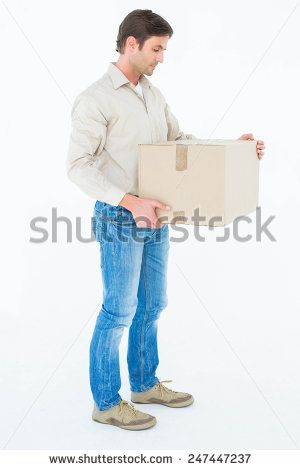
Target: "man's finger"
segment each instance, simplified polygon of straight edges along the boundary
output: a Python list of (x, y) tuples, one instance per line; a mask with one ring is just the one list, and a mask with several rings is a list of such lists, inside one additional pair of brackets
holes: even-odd
[(249, 139), (254, 140), (254, 138), (253, 134), (243, 134), (242, 137), (243, 140), (247, 140)]
[(155, 200), (153, 200), (153, 202), (154, 206), (164, 210), (171, 210), (171, 207), (159, 201)]

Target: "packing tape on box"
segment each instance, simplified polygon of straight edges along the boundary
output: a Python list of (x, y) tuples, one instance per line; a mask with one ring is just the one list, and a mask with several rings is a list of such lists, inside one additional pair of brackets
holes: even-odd
[(187, 158), (188, 146), (183, 144), (177, 144), (176, 147), (176, 171), (183, 171), (187, 169)]

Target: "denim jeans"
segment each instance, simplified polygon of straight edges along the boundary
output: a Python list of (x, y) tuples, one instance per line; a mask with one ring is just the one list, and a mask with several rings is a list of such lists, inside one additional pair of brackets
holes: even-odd
[(96, 406), (100, 410), (105, 410), (119, 403), (121, 399), (119, 392), (121, 384), (119, 361), (119, 345), (125, 327), (129, 327), (127, 361), (130, 387), (133, 392), (146, 391), (157, 383), (156, 371), (159, 362), (157, 340), (158, 319), (162, 311), (167, 305), (167, 267), (169, 248), (169, 229), (167, 223), (160, 228), (141, 228), (137, 226), (131, 212), (121, 206), (113, 206), (98, 200), (95, 205), (93, 217), (93, 231), (100, 248), (100, 263), (103, 285), (102, 307), (97, 318), (90, 346), (90, 386)]

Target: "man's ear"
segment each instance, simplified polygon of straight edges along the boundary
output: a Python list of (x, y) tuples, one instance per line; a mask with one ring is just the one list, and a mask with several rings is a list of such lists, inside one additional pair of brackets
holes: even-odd
[(136, 38), (133, 36), (129, 36), (126, 41), (126, 44), (130, 51), (134, 51), (138, 45)]

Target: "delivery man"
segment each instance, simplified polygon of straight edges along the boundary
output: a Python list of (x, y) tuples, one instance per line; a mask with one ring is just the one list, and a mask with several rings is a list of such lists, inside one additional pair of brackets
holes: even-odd
[[(132, 403), (160, 404), (170, 407), (185, 407), (192, 404), (194, 399), (191, 394), (172, 390), (156, 377), (156, 371), (159, 361), (157, 338), (158, 318), (167, 305), (167, 267), (169, 247), (168, 224), (161, 224), (155, 212), (156, 208), (171, 209), (159, 200), (138, 198), (138, 145), (173, 140), (196, 138), (192, 135), (183, 133), (162, 94), (146, 77), (152, 75), (158, 63), (162, 63), (167, 44), (173, 33), (171, 26), (160, 16), (149, 10), (137, 9), (128, 14), (119, 26), (117, 41), (118, 60), (109, 64), (107, 72), (76, 97), (72, 111), (72, 131), (70, 139), (67, 162), (68, 177), (89, 197), (96, 199), (93, 216), (93, 230), (100, 247), (100, 261), (103, 284), (103, 303), (97, 319), (90, 346), (90, 384), (94, 402), (92, 417), (95, 421), (131, 430), (140, 430), (150, 428), (156, 424), (156, 418), (135, 408), (132, 404), (122, 399), (119, 393), (121, 385), (119, 362), (119, 345), (125, 327), (129, 327), (127, 360)], [(264, 143), (258, 140), (257, 152), (259, 159), (263, 155)], [(241, 139), (253, 139), (252, 134), (244, 134)]]

